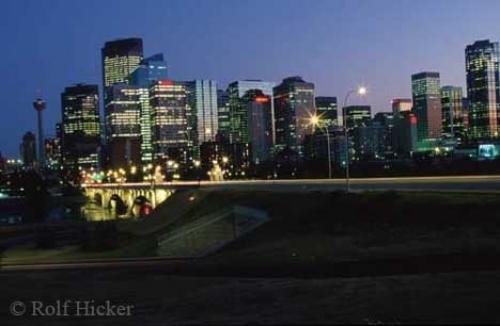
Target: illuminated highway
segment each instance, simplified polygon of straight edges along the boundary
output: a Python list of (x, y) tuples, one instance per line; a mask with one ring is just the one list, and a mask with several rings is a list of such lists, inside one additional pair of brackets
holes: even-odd
[[(454, 176), (432, 177), (411, 177), (389, 178), (358, 178), (350, 179), (350, 191), (385, 191), (389, 190), (410, 191), (447, 191), (500, 192), (500, 175), (490, 175), (488, 176)], [(195, 188), (199, 187), (203, 189), (218, 190), (241, 190), (276, 191), (326, 191), (345, 190), (346, 179), (296, 179), (292, 180), (256, 180), (222, 181), (217, 182), (205, 181), (180, 181), (156, 183), (154, 187), (159, 188)], [(101, 188), (147, 188), (153, 186), (151, 183), (138, 183), (88, 184), (84, 187)]]

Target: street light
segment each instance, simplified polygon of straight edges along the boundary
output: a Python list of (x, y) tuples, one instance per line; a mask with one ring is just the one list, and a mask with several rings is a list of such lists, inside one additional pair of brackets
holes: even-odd
[(359, 96), (364, 96), (367, 92), (367, 88), (363, 86), (361, 86), (356, 89), (353, 89), (347, 92), (346, 96), (345, 96), (342, 108), (343, 112), (344, 134), (344, 136), (346, 144), (345, 148), (346, 164), (345, 174), (346, 182), (346, 193), (348, 193), (350, 189), (349, 178), (350, 178), (349, 173), (349, 166), (350, 162), (349, 157), (349, 150), (348, 131), (346, 117), (346, 112), (345, 108), (347, 104), (349, 98), (351, 94), (355, 93)]
[(330, 138), (328, 126), (325, 124), (321, 122), (323, 122), (319, 116), (315, 114), (310, 117), (310, 122), (313, 127), (317, 127), (321, 128), (321, 126), (323, 126), (326, 133), (327, 140), (328, 160), (328, 178), (331, 179), (332, 177), (331, 155), (331, 151)]

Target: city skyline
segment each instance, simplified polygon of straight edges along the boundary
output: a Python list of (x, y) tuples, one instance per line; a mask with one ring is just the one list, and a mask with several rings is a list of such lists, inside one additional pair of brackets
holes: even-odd
[[(297, 1), (273, 1), (265, 7), (269, 10), (286, 7), (281, 18), (260, 14), (258, 25), (247, 26), (239, 22), (263, 11), (259, 1), (233, 3), (224, 1), (204, 2), (155, 2), (156, 11), (148, 8), (136, 25), (126, 23), (128, 18), (137, 13), (133, 10), (135, 3), (123, 1), (119, 11), (112, 11), (114, 2), (101, 3), (91, 1), (85, 5), (71, 4), (74, 11), (81, 13), (79, 17), (70, 16), (55, 20), (71, 6), (63, 2), (55, 2), (50, 8), (30, 1), (5, 3), (6, 21), (1, 35), (11, 46), (3, 51), (2, 69), (11, 79), (1, 89), (6, 117), (0, 124), (0, 134), (3, 140), (1, 150), (4, 156), (19, 157), (19, 143), (24, 132), (36, 130), (36, 118), (31, 106), (32, 101), (39, 95), (47, 101), (47, 109), (44, 113), (45, 135), (54, 135), (54, 125), (61, 119), (59, 95), (66, 87), (78, 83), (101, 84), (100, 50), (106, 41), (128, 37), (141, 37), (144, 42), (144, 52), (146, 56), (162, 52), (169, 65), (169, 75), (175, 80), (213, 79), (218, 81), (220, 88), (225, 88), (229, 82), (244, 79), (260, 79), (278, 83), (285, 77), (299, 75), (316, 85), (316, 96), (343, 96), (348, 88), (361, 84), (368, 85), (369, 95), (364, 99), (356, 99), (356, 104), (372, 105), (373, 113), (390, 110), (390, 99), (400, 97), (411, 97), (411, 74), (426, 70), (440, 72), (442, 85), (456, 85), (465, 88), (465, 46), (477, 40), (488, 39), (494, 42), (500, 39), (500, 25), (492, 13), (500, 4), (490, 1), (473, 2), (456, 1), (452, 7), (446, 2), (415, 4), (404, 1), (399, 2), (357, 1), (318, 1), (313, 4), (303, 5)], [(96, 15), (87, 32), (79, 22), (92, 13)], [(278, 42), (279, 38), (292, 32), (296, 42)], [(287, 20), (283, 27), (271, 29), (278, 19)], [(111, 13), (115, 14), (112, 24), (104, 25), (107, 15)], [(21, 24), (26, 20), (32, 20), (37, 30)], [(467, 13), (485, 7), (483, 16)], [(452, 18), (465, 21), (461, 26), (452, 26)], [(187, 17), (202, 19), (196, 24), (189, 24)], [(440, 18), (438, 22), (428, 27), (425, 21)], [(158, 16), (165, 8), (163, 19), (150, 19)], [(409, 4), (415, 9), (410, 15), (406, 9)], [(99, 93), (101, 100), (104, 91), (100, 88)], [(230, 29), (240, 27), (236, 33)], [(393, 38), (400, 42), (390, 43)], [(262, 47), (270, 51), (261, 51)]]

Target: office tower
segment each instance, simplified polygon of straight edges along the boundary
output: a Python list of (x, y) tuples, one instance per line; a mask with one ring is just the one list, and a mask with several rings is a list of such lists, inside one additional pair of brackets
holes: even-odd
[(193, 141), (189, 139), (187, 119), (187, 112), (189, 108), (187, 101), (187, 90), (184, 83), (176, 82), (169, 80), (160, 80), (152, 84), (149, 92), (152, 115), (152, 133), (153, 159), (158, 162), (169, 160), (177, 160), (182, 163), (186, 163), (188, 159), (188, 148), (193, 146)]
[[(130, 84), (143, 87), (148, 87), (158, 80), (167, 79), (168, 75), (167, 63), (164, 59), (163, 53), (159, 53), (143, 59), (142, 59), (137, 67), (132, 71), (128, 77), (128, 80)], [(142, 57), (142, 50), (141, 52), (140, 52)]]
[(42, 113), (46, 108), (46, 103), (43, 99), (39, 98), (33, 102), (33, 106), (36, 111), (37, 111), (38, 141), (38, 166), (40, 167), (44, 167), (45, 165), (45, 152), (44, 143), (45, 145), (43, 126)]
[(33, 168), (35, 164), (37, 159), (36, 152), (36, 139), (35, 135), (31, 132), (27, 132), (23, 135), (22, 142), (20, 148), (20, 152), (24, 167), (27, 168)]
[(393, 115), (394, 115), (395, 118), (399, 113), (403, 112), (407, 112), (411, 111), (413, 106), (412, 101), (411, 99), (400, 98), (396, 98), (391, 101)]
[(271, 96), (264, 94), (260, 89), (246, 91), (248, 92), (242, 97), (242, 103), (245, 108), (247, 113), (246, 124), (248, 139), (248, 143), (250, 143), (250, 150), (253, 164), (258, 164), (263, 162), (270, 158), (270, 153), (272, 145), (272, 113), (271, 104), (272, 100)]
[(305, 82), (300, 76), (292, 76), (284, 79), (281, 84), (273, 88), (274, 95), (275, 139), (276, 149), (281, 150), (288, 148), (294, 151), (301, 157), (303, 156), (303, 143), (306, 135), (312, 133), (312, 128), (310, 124), (310, 117), (316, 113), (314, 99), (314, 83)]
[(115, 83), (127, 82), (129, 76), (139, 65), (143, 57), (143, 48), (142, 39), (138, 38), (130, 38), (126, 39), (122, 39), (106, 42), (101, 51), (102, 57), (103, 81), (103, 86), (105, 88)]
[(128, 166), (139, 165), (141, 162), (141, 126), (140, 115), (141, 111), (140, 92), (138, 87), (121, 83), (116, 83), (106, 88), (107, 103), (105, 105), (106, 137), (108, 160), (108, 164), (110, 168), (125, 168)]
[[(230, 142), (235, 143), (244, 143), (248, 142), (248, 136), (245, 128), (247, 115), (245, 107), (242, 103), (241, 99), (245, 95), (247, 91), (257, 89), (262, 91), (264, 95), (273, 97), (273, 89), (276, 83), (257, 80), (238, 80), (240, 81), (235, 81), (229, 84), (227, 90), (229, 98), (229, 110), (231, 130), (230, 133)], [(274, 103), (271, 103), (271, 109), (274, 117)], [(274, 134), (274, 125), (273, 127), (273, 136)]]
[(219, 89), (217, 92), (218, 121), (218, 132), (217, 137), (219, 141), (227, 143), (230, 139), (231, 127), (230, 113), (229, 100), (229, 95), (227, 91)]
[(151, 111), (149, 97), (149, 89), (153, 83), (159, 80), (167, 79), (168, 75), (167, 64), (164, 59), (163, 54), (160, 53), (143, 59), (138, 66), (130, 75), (128, 79), (130, 84), (136, 86), (139, 93), (141, 108), (141, 158), (143, 165), (152, 162), (153, 157), (152, 140), (152, 136), (151, 132), (152, 128), (151, 119)]
[(499, 127), (500, 94), (499, 75), (499, 47), (498, 42), (491, 42), (488, 40), (480, 40), (466, 47), (465, 51), (466, 71), (467, 94), (469, 101), (469, 130), (470, 138), (475, 139), (485, 139), (494, 137), (498, 137)]
[(378, 139), (376, 140), (378, 145), (377, 145), (375, 153), (376, 158), (386, 158), (393, 155), (394, 147), (393, 141), (394, 123), (394, 114), (391, 112), (377, 112), (372, 121), (372, 127), (376, 128), (380, 127), (380, 131), (377, 135)]
[(440, 88), (440, 77), (438, 72), (421, 72), (411, 76), (412, 84), (413, 110), (417, 118), (417, 132), (418, 142), (421, 142), (432, 139), (438, 139), (441, 137), (442, 127), (442, 112)]
[(204, 142), (211, 142), (215, 141), (218, 129), (218, 112), (217, 89), (217, 85), (216, 81), (210, 80), (197, 80), (193, 81), (185, 82), (188, 94), (188, 104), (190, 108), (188, 121), (189, 129), (191, 132), (191, 138), (196, 146), (198, 146)]
[(392, 100), (393, 125), (392, 142), (394, 153), (400, 157), (407, 157), (416, 149), (417, 135), (417, 128), (416, 130), (417, 119), (415, 115), (412, 111), (413, 104), (411, 99), (397, 98)]
[(454, 86), (443, 86), (441, 89), (442, 117), (443, 131), (443, 135), (463, 139), (465, 135), (463, 100), (462, 88)]
[(347, 106), (343, 108), (343, 114), (346, 120), (346, 126), (349, 132), (353, 131), (356, 127), (364, 127), (369, 125), (371, 120), (371, 107), (367, 105), (355, 105), (351, 106)]
[(62, 119), (61, 125), (62, 145), (62, 161), (63, 167), (72, 171), (78, 171), (78, 168), (96, 168), (99, 166), (100, 136), (101, 132), (100, 127), (98, 89), (98, 85), (92, 85), (78, 84), (74, 86), (66, 87), (64, 91), (61, 95)]
[(49, 137), (45, 139), (46, 166), (49, 169), (56, 171), (60, 170), (61, 164), (61, 139), (57, 136), (53, 137)]
[(324, 124), (329, 127), (337, 126), (339, 125), (338, 114), (337, 97), (316, 97), (315, 100), (316, 113)]

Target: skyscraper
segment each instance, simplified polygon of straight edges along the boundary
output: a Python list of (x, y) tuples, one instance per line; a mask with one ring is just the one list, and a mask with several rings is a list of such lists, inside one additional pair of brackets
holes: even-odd
[(454, 86), (443, 86), (441, 89), (442, 117), (443, 129), (443, 135), (460, 138), (463, 139), (465, 135), (464, 116), (462, 88)]
[(494, 137), (498, 137), (499, 130), (500, 106), (499, 63), (499, 47), (498, 42), (491, 42), (488, 40), (481, 40), (467, 46), (465, 50), (467, 93), (469, 101), (469, 130), (471, 139), (481, 139)]
[(438, 139), (441, 137), (442, 127), (442, 112), (440, 88), (440, 77), (438, 72), (421, 72), (411, 76), (412, 84), (413, 110), (417, 118), (417, 134), (418, 142), (421, 142), (432, 139)]
[(176, 82), (169, 80), (159, 80), (152, 85), (149, 92), (152, 115), (152, 139), (154, 160), (160, 162), (169, 159), (174, 159), (187, 162), (188, 158), (188, 147), (193, 147), (193, 140), (189, 139), (187, 116), (187, 112), (189, 108), (187, 101), (187, 90), (184, 83)]
[(276, 150), (282, 150), (288, 147), (298, 153), (299, 156), (303, 156), (303, 143), (306, 135), (312, 133), (312, 128), (310, 124), (310, 117), (316, 113), (314, 99), (314, 83), (305, 82), (300, 76), (292, 76), (284, 79), (280, 85), (274, 87), (274, 109), (276, 141)]
[(320, 96), (322, 97), (316, 97), (315, 100), (316, 113), (325, 124), (329, 127), (337, 126), (339, 125), (338, 116), (337, 97), (326, 97)]
[(411, 111), (413, 106), (412, 101), (411, 99), (400, 98), (396, 98), (391, 101), (392, 108), (392, 112), (396, 118), (396, 115), (402, 112), (406, 112)]
[(152, 135), (151, 112), (149, 96), (149, 89), (153, 83), (159, 80), (167, 79), (168, 75), (167, 64), (164, 59), (163, 54), (156, 54), (144, 59), (140, 62), (140, 65), (129, 75), (129, 83), (137, 87), (139, 94), (141, 106), (141, 149), (142, 163), (151, 163), (153, 158), (152, 139)]
[(20, 146), (20, 152), (24, 167), (27, 168), (33, 168), (37, 158), (36, 155), (36, 139), (35, 135), (31, 132), (26, 132), (23, 136), (21, 145)]
[(365, 127), (369, 125), (371, 120), (371, 107), (367, 105), (355, 105), (351, 106), (347, 106), (343, 108), (344, 114), (346, 121), (346, 126), (349, 132), (353, 130), (358, 127)]
[(140, 115), (141, 111), (140, 92), (138, 87), (121, 83), (116, 83), (106, 88), (107, 103), (105, 105), (106, 131), (107, 145), (108, 163), (111, 168), (124, 168), (130, 165), (137, 165), (141, 163), (141, 126)]
[(197, 80), (193, 81), (185, 82), (188, 93), (188, 103), (190, 107), (189, 129), (192, 130), (192, 138), (195, 145), (198, 146), (205, 142), (211, 142), (215, 141), (216, 136), (218, 129), (218, 113), (217, 90), (217, 83), (213, 80)]
[[(240, 81), (235, 81), (229, 84), (227, 89), (229, 98), (229, 110), (231, 130), (230, 135), (230, 141), (234, 143), (244, 143), (248, 142), (248, 134), (246, 134), (246, 122), (247, 114), (246, 109), (241, 100), (247, 91), (257, 89), (262, 91), (264, 95), (267, 95), (273, 97), (273, 89), (276, 83), (258, 80), (238, 80)], [(274, 103), (271, 103), (271, 109), (274, 117)], [(273, 136), (274, 134), (274, 124), (273, 126)]]
[(270, 154), (272, 145), (272, 125), (271, 96), (265, 95), (262, 91), (257, 89), (258, 90), (248, 90), (242, 99), (243, 106), (246, 107), (247, 117), (246, 124), (248, 139), (250, 146), (251, 157), (254, 164), (258, 164), (263, 162), (270, 158)]
[(138, 38), (128, 38), (126, 39), (122, 39), (106, 42), (101, 51), (102, 57), (103, 81), (103, 86), (105, 88), (115, 83), (127, 82), (129, 74), (131, 74), (139, 65), (143, 57), (143, 48), (142, 39)]
[(219, 89), (217, 92), (218, 121), (218, 140), (225, 142), (229, 142), (230, 138), (231, 128), (230, 112), (229, 101), (229, 95), (227, 91)]
[(412, 99), (393, 99), (392, 102), (393, 120), (394, 126), (392, 140), (394, 151), (399, 157), (407, 157), (416, 149), (417, 135), (417, 119), (415, 115), (412, 111)]
[(92, 85), (78, 84), (74, 86), (66, 87), (64, 91), (61, 95), (62, 111), (62, 128), (61, 132), (62, 138), (62, 163), (64, 168), (78, 171), (78, 167), (86, 168), (99, 166), (100, 138), (100, 123), (99, 112), (98, 85)]

